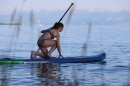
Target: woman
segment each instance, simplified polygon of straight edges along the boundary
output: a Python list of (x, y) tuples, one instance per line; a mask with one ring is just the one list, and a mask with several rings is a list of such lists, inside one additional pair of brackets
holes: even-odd
[[(41, 57), (45, 58), (49, 57), (47, 58), (52, 58), (51, 53), (57, 48), (59, 53), (59, 57), (63, 57), (61, 53), (60, 44), (60, 36), (59, 31), (60, 33), (63, 29), (64, 25), (61, 23), (55, 23), (54, 26), (49, 29), (45, 30), (43, 30), (40, 32), (45, 34), (42, 34), (39, 38), (37, 42), (37, 44), (39, 48), (42, 52), (43, 53), (34, 52), (33, 50), (31, 53), (31, 57), (30, 55), (31, 59), (33, 59), (34, 56), (37, 55)], [(51, 47), (50, 51), (48, 53), (47, 47)], [(56, 40), (51, 40), (55, 38), (56, 36)]]

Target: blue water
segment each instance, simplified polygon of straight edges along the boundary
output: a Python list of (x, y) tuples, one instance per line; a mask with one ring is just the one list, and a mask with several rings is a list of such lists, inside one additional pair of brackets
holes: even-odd
[[(92, 27), (90, 33), (88, 33), (88, 25), (69, 25), (71, 26), (66, 26), (61, 34), (61, 47), (62, 53), (64, 57), (71, 56), (75, 56), (88, 55), (88, 56), (100, 54), (100, 53), (105, 52), (107, 55), (106, 59), (102, 62), (94, 63), (83, 63), (73, 64), (69, 63), (65, 64), (18, 64), (0, 65), (0, 85), (3, 86), (27, 86), (29, 85), (38, 86), (90, 86), (96, 85), (103, 86), (117, 86), (130, 85), (130, 30), (130, 26), (124, 26), (96, 25), (92, 25)], [(41, 30), (49, 27), (52, 25), (43, 25), (42, 27), (34, 26), (31, 29), (29, 25), (20, 26), (20, 29), (16, 26), (1, 25), (0, 28), (0, 58), (8, 57), (9, 58), (30, 58), (30, 52), (33, 50), (37, 51), (38, 47), (37, 48), (36, 42), (38, 38), (41, 34), (40, 33)], [(52, 56), (58, 56), (58, 53), (56, 49), (52, 54)], [(85, 49), (83, 46), (84, 45), (88, 46), (86, 52)], [(90, 34), (88, 39), (87, 34)]]

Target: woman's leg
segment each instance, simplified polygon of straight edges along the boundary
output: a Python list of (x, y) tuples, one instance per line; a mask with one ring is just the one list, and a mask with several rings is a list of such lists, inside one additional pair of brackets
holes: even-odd
[(43, 58), (46, 57), (47, 57), (48, 52), (47, 48), (41, 48), (39, 49), (43, 52), (41, 53), (32, 51), (31, 53), (31, 57), (30, 55), (31, 59), (33, 59), (34, 56), (37, 55)]
[(42, 52), (45, 56), (46, 58), (48, 53), (48, 52), (47, 48), (40, 48)]
[(47, 55), (48, 56), (52, 58), (51, 53), (56, 49), (56, 45), (53, 45)]
[[(56, 43), (57, 43), (56, 40), (47, 40), (43, 43), (43, 47), (51, 47), (51, 49), (49, 50), (49, 52), (47, 53), (47, 56), (49, 56), (50, 58), (52, 57), (51, 54), (56, 49)], [(52, 47), (51, 46), (52, 46)]]
[(33, 51), (32, 51), (30, 56), (32, 60), (36, 54), (37, 55), (41, 57), (45, 57), (46, 55), (45, 54)]
[[(51, 56), (51, 53), (56, 49), (56, 40), (45, 40), (41, 48), (40, 48), (41, 49), (42, 53), (35, 52), (33, 51), (31, 52), (31, 56), (30, 56), (32, 60), (35, 55), (37, 55), (44, 58), (44, 57), (47, 57), (47, 56), (51, 58), (52, 56)], [(51, 47), (50, 51), (48, 52), (47, 47)], [(52, 47), (51, 46), (52, 46)]]

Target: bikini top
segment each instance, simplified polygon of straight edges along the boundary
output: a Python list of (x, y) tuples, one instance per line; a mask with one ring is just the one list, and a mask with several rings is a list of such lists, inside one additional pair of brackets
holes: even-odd
[(50, 34), (51, 38), (52, 39), (56, 38), (55, 37), (53, 33), (49, 30), (44, 30), (40, 32), (43, 33), (48, 32)]
[(51, 38), (52, 39), (56, 38), (55, 37), (53, 33), (49, 30), (46, 31), (50, 34)]

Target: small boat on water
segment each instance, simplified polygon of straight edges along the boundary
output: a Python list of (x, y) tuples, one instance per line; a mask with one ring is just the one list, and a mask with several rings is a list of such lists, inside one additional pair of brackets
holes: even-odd
[(45, 59), (41, 58), (29, 59), (16, 59), (6, 58), (0, 59), (0, 64), (28, 64), (43, 63), (88, 63), (95, 62), (99, 62), (105, 59), (106, 58), (106, 54), (104, 53), (100, 53), (102, 54), (91, 56), (80, 56), (72, 57), (60, 58), (56, 58), (56, 57), (52, 59)]
[(38, 24), (36, 25), (41, 26), (43, 25), (41, 23), (40, 25), (40, 20), (38, 20)]

